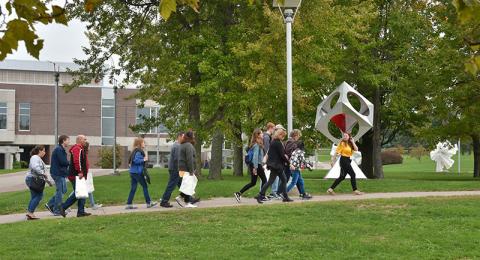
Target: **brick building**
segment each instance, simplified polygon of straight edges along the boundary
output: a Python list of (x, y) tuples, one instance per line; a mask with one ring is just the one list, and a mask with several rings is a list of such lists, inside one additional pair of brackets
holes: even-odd
[[(29, 161), (29, 151), (36, 145), (45, 145), (48, 152), (45, 161), (49, 163), (48, 153), (53, 150), (56, 143), (54, 133), (54, 90), (55, 83), (54, 79), (53, 64), (48, 62), (9, 60), (0, 62), (0, 168), (11, 168), (14, 160)], [(93, 168), (99, 159), (98, 152), (101, 147), (107, 147), (113, 145), (114, 120), (116, 115), (117, 143), (122, 146), (121, 153), (122, 167), (126, 167), (133, 140), (137, 136), (129, 127), (141, 121), (139, 114), (148, 116), (155, 115), (159, 105), (151, 101), (147, 101), (144, 108), (138, 108), (139, 101), (135, 99), (126, 99), (135, 93), (137, 89), (118, 89), (116, 113), (114, 117), (114, 96), (112, 87), (106, 87), (101, 80), (78, 88), (66, 93), (61, 87), (58, 92), (58, 133), (69, 135), (73, 143), (77, 134), (85, 134), (91, 145), (91, 151), (89, 157)], [(171, 145), (168, 141), (168, 135), (166, 129), (161, 126), (145, 134), (150, 164), (155, 164), (157, 160), (157, 137), (159, 142), (160, 160), (160, 166), (166, 166)], [(66, 72), (67, 68), (74, 70), (78, 67), (72, 63), (57, 63), (60, 68), (60, 86), (72, 81), (72, 77)]]

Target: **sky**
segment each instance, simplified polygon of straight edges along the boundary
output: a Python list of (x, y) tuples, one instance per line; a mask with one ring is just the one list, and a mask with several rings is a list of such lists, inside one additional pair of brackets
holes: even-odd
[[(85, 55), (82, 50), (82, 46), (88, 47), (88, 40), (84, 33), (86, 30), (86, 26), (77, 20), (69, 21), (69, 26), (58, 24), (48, 24), (50, 25), (37, 24), (36, 29), (37, 35), (42, 39), (44, 39), (44, 46), (40, 53), (40, 60), (43, 61), (72, 62), (74, 58), (85, 58)], [(28, 54), (22, 42), (14, 53), (7, 56), (7, 59), (36, 60)]]

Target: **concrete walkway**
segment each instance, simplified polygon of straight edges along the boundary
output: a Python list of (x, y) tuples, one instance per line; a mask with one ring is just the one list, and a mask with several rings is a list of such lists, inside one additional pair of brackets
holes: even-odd
[[(97, 216), (107, 215), (124, 214), (136, 212), (162, 212), (184, 210), (194, 210), (206, 208), (237, 207), (251, 205), (264, 206), (282, 203), (281, 201), (277, 200), (267, 202), (262, 205), (259, 205), (254, 199), (244, 198), (240, 204), (233, 198), (217, 198), (200, 202), (198, 209), (180, 208), (174, 201), (174, 208), (167, 209), (157, 206), (153, 208), (147, 209), (145, 204), (137, 206), (140, 208), (133, 210), (124, 210), (125, 206), (111, 206), (96, 210), (87, 209), (87, 212)], [(302, 200), (296, 199), (293, 203), (327, 202), (330, 201), (349, 201), (360, 200), (381, 199), (404, 198), (438, 197), (472, 196), (480, 196), (480, 190), (478, 191), (450, 191), (428, 192), (409, 192), (387, 193), (372, 193), (359, 196), (348, 194), (338, 194), (334, 196), (324, 195), (316, 196), (310, 200)], [(19, 222), (26, 221), (25, 213), (20, 214), (0, 215), (0, 224)], [(36, 212), (36, 216), (42, 219), (61, 219), (62, 217), (53, 216), (48, 212), (43, 211), (41, 212)], [(67, 217), (71, 218), (76, 216), (76, 210), (72, 210)], [(39, 209), (43, 207), (43, 204), (40, 204)]]
[[(25, 176), (26, 172), (24, 171), (25, 172), (21, 172), (5, 174), (0, 175), (0, 193), (7, 192), (27, 190), (28, 189), (25, 183)], [(102, 176), (111, 174), (114, 171), (111, 169), (92, 169), (89, 171), (93, 172), (94, 176)], [(124, 171), (126, 170), (119, 169), (119, 171)], [(51, 180), (50, 176), (49, 177)]]

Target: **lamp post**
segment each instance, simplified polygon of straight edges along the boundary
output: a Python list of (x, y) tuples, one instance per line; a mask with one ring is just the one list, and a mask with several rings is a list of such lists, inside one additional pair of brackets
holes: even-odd
[(286, 28), (286, 59), (287, 65), (286, 72), (287, 76), (286, 80), (287, 86), (287, 128), (289, 135), (293, 128), (293, 88), (292, 55), (292, 26), (296, 13), (299, 8), (301, 4), (301, 0), (284, 0), (283, 4), (275, 0), (273, 2), (273, 7), (279, 8), (281, 14), (284, 19), (285, 24)]
[(113, 149), (113, 174), (115, 175), (120, 174), (117, 172), (116, 159), (116, 154), (117, 134), (116, 128), (117, 118), (117, 94), (118, 89), (115, 79), (114, 81), (113, 91), (114, 93), (114, 107), (113, 111), (114, 117), (113, 132), (114, 136)]
[[(160, 135), (159, 128), (157, 125), (156, 130), (157, 134), (157, 138), (156, 155), (156, 165), (155, 163), (154, 168), (161, 168), (160, 163), (160, 159), (159, 157), (160, 153), (159, 148), (160, 150)], [(156, 115), (154, 116), (158, 117), (158, 110), (156, 110)]]
[(58, 141), (58, 94), (59, 78), (60, 74), (59, 73), (59, 65), (58, 68), (55, 62), (53, 62), (49, 61), (49, 63), (53, 64), (54, 68), (54, 78), (55, 82), (54, 91), (54, 134), (55, 138), (53, 144), (55, 145)]

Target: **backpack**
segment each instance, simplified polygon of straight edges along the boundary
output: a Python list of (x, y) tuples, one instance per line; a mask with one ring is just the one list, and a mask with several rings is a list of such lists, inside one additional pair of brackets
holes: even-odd
[(253, 147), (248, 149), (247, 148), (247, 152), (245, 156), (245, 163), (246, 165), (250, 165), (252, 163), (253, 159)]

